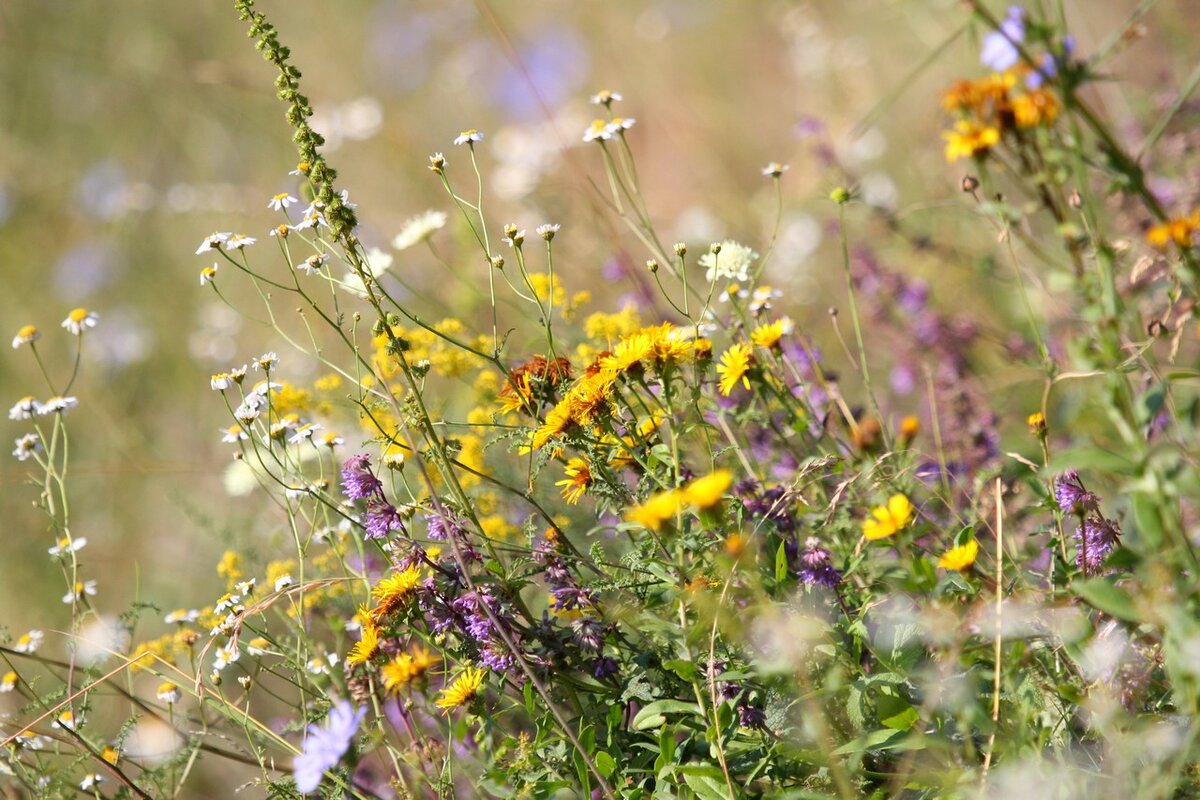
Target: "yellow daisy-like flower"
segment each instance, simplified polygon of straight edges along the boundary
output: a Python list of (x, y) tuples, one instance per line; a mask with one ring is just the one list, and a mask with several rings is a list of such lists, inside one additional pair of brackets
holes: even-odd
[(979, 548), (978, 541), (972, 538), (963, 544), (952, 548), (943, 554), (937, 562), (937, 567), (962, 572), (970, 568), (977, 557)]
[(873, 509), (870, 516), (863, 523), (862, 531), (865, 538), (869, 540), (875, 540), (890, 537), (908, 525), (912, 519), (915, 511), (914, 507), (906, 496), (898, 493), (890, 497), (886, 505), (881, 505)]
[(119, 761), (120, 755), (119, 751), (115, 748), (111, 746), (105, 746), (101, 752), (101, 756), (104, 761), (112, 765), (116, 765)]
[(572, 422), (569, 403), (564, 399), (547, 413), (543, 425), (537, 429), (533, 436), (532, 445), (534, 449), (540, 449), (552, 438), (562, 434)]
[(435, 704), (439, 708), (447, 714), (451, 709), (465, 705), (478, 695), (486, 673), (483, 669), (468, 666), (450, 685), (443, 689)]
[(709, 475), (695, 480), (688, 484), (682, 491), (685, 501), (689, 504), (701, 509), (710, 508), (718, 504), (731, 484), (733, 479), (732, 474), (727, 470), (718, 470)]
[(40, 337), (40, 333), (36, 327), (30, 324), (19, 328), (12, 342), (12, 347), (16, 349), (26, 344), (30, 344)]
[(1036, 412), (1027, 416), (1027, 423), (1031, 432), (1036, 436), (1041, 436), (1045, 434), (1047, 430), (1047, 422), (1043, 412)]
[(1012, 109), (1018, 127), (1026, 128), (1035, 127), (1039, 125), (1050, 125), (1057, 118), (1059, 111), (1059, 104), (1057, 98), (1050, 92), (1044, 89), (1036, 89), (1015, 97), (1012, 101)]
[(1157, 249), (1165, 249), (1172, 242), (1181, 248), (1186, 248), (1192, 245), (1195, 232), (1200, 228), (1200, 209), (1185, 217), (1175, 217), (1147, 229), (1145, 235), (1147, 242)]
[(683, 493), (676, 489), (656, 494), (642, 504), (631, 509), (626, 512), (625, 519), (643, 526), (653, 531), (657, 531), (661, 529), (664, 523), (672, 519), (687, 502)]
[(428, 669), (436, 664), (440, 659), (420, 644), (413, 646), (408, 652), (402, 653), (390, 662), (382, 667), (381, 672), (385, 690), (390, 693), (395, 693), (422, 677)]
[(773, 322), (758, 326), (751, 334), (751, 341), (757, 346), (768, 349), (777, 347), (782, 337), (791, 331), (792, 325), (785, 317)]
[(577, 504), (580, 498), (593, 481), (589, 467), (586, 461), (580, 458), (570, 458), (564, 470), (566, 477), (563, 481), (557, 481), (554, 485), (563, 487), (560, 491), (569, 504)]
[(749, 390), (750, 386), (747, 374), (752, 361), (752, 350), (748, 345), (741, 343), (733, 345), (723, 353), (716, 368), (717, 372), (720, 377), (719, 388), (722, 395), (728, 396), (739, 381)]
[(421, 570), (415, 565), (403, 570), (394, 572), (390, 575), (380, 580), (372, 589), (372, 596), (377, 606), (371, 611), (371, 616), (377, 620), (393, 612), (410, 597), (420, 583), (422, 577)]
[(960, 120), (955, 125), (955, 130), (942, 134), (946, 140), (945, 151), (945, 157), (948, 162), (953, 162), (962, 158), (970, 157), (980, 153), (984, 153), (1000, 142), (1000, 132), (998, 128), (988, 125), (982, 125), (974, 121), (966, 120)]
[(351, 649), (345, 660), (347, 667), (353, 667), (367, 663), (376, 652), (378, 648), (378, 630), (373, 623), (363, 622), (361, 629), (361, 638)]
[(599, 365), (601, 369), (616, 374), (636, 371), (642, 369), (642, 360), (650, 358), (654, 351), (652, 339), (644, 333), (639, 332), (622, 338), (613, 349), (611, 354), (602, 358)]
[(604, 412), (613, 388), (614, 379), (612, 375), (603, 371), (584, 377), (573, 386), (565, 398), (570, 412), (571, 419), (581, 425), (590, 424)]

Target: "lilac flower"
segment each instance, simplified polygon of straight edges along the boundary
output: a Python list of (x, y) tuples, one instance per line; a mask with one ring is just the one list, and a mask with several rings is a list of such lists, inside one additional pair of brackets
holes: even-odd
[(1085, 489), (1076, 470), (1068, 470), (1055, 480), (1054, 491), (1056, 501), (1062, 511), (1068, 514), (1079, 514), (1094, 510), (1098, 507), (1099, 497)]
[(370, 470), (368, 454), (358, 454), (348, 459), (344, 464), (341, 472), (344, 492), (346, 497), (353, 500), (368, 497), (382, 492), (382, 484)]
[(593, 666), (593, 674), (595, 678), (600, 679), (617, 674), (620, 670), (620, 665), (615, 659), (606, 656), (602, 656), (594, 661)]
[(983, 65), (997, 72), (1004, 72), (1017, 64), (1020, 58), (1018, 45), (1024, 42), (1025, 33), (1024, 12), (1020, 6), (1011, 6), (1004, 21), (999, 25), (999, 30), (991, 32), (984, 37), (980, 60)]
[(305, 740), (303, 753), (293, 761), (294, 777), (297, 789), (306, 794), (315, 791), (320, 784), (325, 771), (336, 766), (347, 751), (366, 712), (366, 707), (353, 708), (347, 700), (338, 700), (330, 711), (323, 726), (308, 725), (308, 734)]
[(766, 719), (765, 714), (762, 710), (750, 705), (739, 705), (737, 709), (739, 720), (739, 724), (743, 727), (754, 729), (762, 729), (766, 727)]
[(821, 546), (816, 538), (811, 537), (805, 541), (805, 547), (800, 553), (798, 559), (799, 565), (797, 571), (799, 579), (807, 585), (819, 585), (831, 588), (836, 587), (841, 581), (841, 575), (831, 564), (832, 555), (829, 550)]
[(367, 530), (367, 539), (383, 539), (391, 530), (404, 529), (404, 523), (394, 505), (385, 500), (377, 499), (367, 501), (367, 515), (363, 527)]
[(1098, 571), (1109, 554), (1119, 542), (1120, 530), (1116, 523), (1097, 515), (1086, 518), (1081, 526), (1077, 527), (1073, 537), (1078, 544), (1076, 551), (1076, 564), (1086, 574), (1093, 574)]
[(515, 664), (515, 659), (506, 646), (492, 642), (485, 647), (481, 649), (479, 663), (493, 671), (499, 673), (508, 672)]

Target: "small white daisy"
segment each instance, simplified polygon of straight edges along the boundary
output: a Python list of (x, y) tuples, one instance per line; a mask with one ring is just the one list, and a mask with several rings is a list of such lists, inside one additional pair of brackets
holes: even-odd
[(14, 691), (18, 683), (19, 678), (16, 672), (9, 671), (0, 676), (0, 693), (6, 693)]
[(315, 656), (308, 661), (306, 667), (311, 674), (318, 675), (327, 675), (331, 672), (328, 658), (324, 656)]
[(159, 701), (170, 704), (177, 704), (182, 698), (182, 692), (178, 686), (170, 682), (164, 682), (157, 687), (156, 696)]
[(278, 592), (294, 584), (295, 582), (294, 578), (290, 575), (284, 575), (276, 578), (274, 585), (274, 590)]
[(502, 239), (502, 242), (511, 247), (519, 246), (523, 243), (525, 236), (525, 230), (523, 229), (517, 231), (510, 236), (507, 236)]
[(318, 225), (328, 227), (328, 224), (323, 214), (318, 211), (312, 211), (304, 214), (300, 222), (292, 226), (292, 229), (298, 231), (317, 227)]
[(585, 131), (581, 141), (586, 142), (591, 142), (597, 140), (608, 140), (612, 138), (612, 131), (610, 130), (606, 121), (602, 119), (595, 119)]
[(351, 210), (356, 209), (358, 205), (349, 201), (349, 195), (348, 190), (342, 189), (338, 195), (342, 202), (343, 207)]
[(40, 437), (35, 433), (27, 433), (15, 440), (15, 448), (12, 454), (20, 461), (25, 461), (33, 457), (36, 452), (40, 449)]
[(212, 282), (215, 278), (219, 268), (218, 264), (214, 262), (212, 266), (201, 268), (199, 280), (202, 287)]
[(33, 396), (27, 396), (18, 400), (16, 404), (10, 408), (8, 416), (9, 420), (27, 420), (32, 418), (36, 414), (42, 414), (41, 405)]
[(245, 581), (240, 582), (235, 585), (235, 588), (238, 594), (244, 597), (251, 595), (255, 589), (256, 583), (256, 578), (250, 578)]
[(59, 714), (57, 718), (52, 724), (52, 726), (60, 729), (73, 730), (77, 729), (83, 722), (82, 716), (78, 717), (70, 710), (66, 710)]
[(320, 438), (320, 443), (327, 447), (331, 448), (345, 444), (344, 438), (332, 431), (326, 431)]
[(303, 272), (308, 275), (318, 274), (322, 267), (328, 262), (328, 256), (324, 254), (315, 254), (310, 256), (296, 266), (296, 269)]
[(313, 434), (323, 426), (315, 423), (307, 423), (297, 427), (293, 433), (288, 439), (288, 444), (296, 444), (312, 438)]
[(608, 106), (615, 102), (623, 100), (623, 96), (619, 92), (603, 89), (591, 97), (590, 102), (595, 105), (601, 105)]
[(53, 413), (64, 412), (78, 406), (78, 399), (73, 396), (56, 396), (50, 398), (36, 410), (39, 415), (48, 415)]
[(85, 581), (77, 581), (73, 591), (66, 593), (61, 600), (65, 604), (70, 604), (81, 601), (87, 596), (95, 596), (97, 593), (97, 584), (95, 580), (89, 580)]
[(19, 637), (13, 646), (13, 650), (20, 653), (31, 654), (37, 651), (41, 644), (44, 638), (43, 632), (38, 629), (34, 629)]
[(251, 363), (254, 370), (257, 371), (261, 368), (265, 372), (270, 372), (268, 371), (277, 365), (279, 359), (276, 353), (272, 351), (263, 354), (258, 357), (253, 359)]
[(79, 788), (84, 791), (91, 791), (103, 781), (104, 779), (102, 775), (97, 773), (93, 773), (84, 777), (80, 783)]
[(212, 390), (222, 392), (232, 387), (233, 383), (232, 376), (227, 372), (213, 374), (210, 378), (210, 386)]
[(38, 339), (41, 335), (37, 328), (33, 325), (25, 325), (18, 330), (12, 341), (12, 348), (16, 349), (26, 344), (30, 344)]
[(268, 204), (268, 208), (272, 210), (279, 211), (283, 210), (300, 201), (285, 192), (273, 196)]
[(269, 653), (270, 644), (265, 638), (257, 637), (246, 643), (246, 650), (251, 656), (260, 657)]
[(232, 444), (247, 440), (249, 438), (241, 424), (236, 424), (230, 426), (223, 431), (222, 443)]
[(547, 241), (552, 240), (561, 228), (560, 224), (555, 223), (551, 224), (545, 224), (541, 225), (536, 229), (536, 233), (542, 238)]
[(430, 163), (428, 168), (433, 171), (440, 173), (444, 172), (446, 166), (448, 162), (443, 153), (438, 152), (428, 157)]
[(625, 118), (617, 117), (610, 121), (606, 127), (612, 133), (620, 133), (633, 127), (636, 122), (636, 118)]
[(165, 615), (164, 620), (167, 624), (188, 623), (195, 622), (199, 617), (199, 611), (196, 609), (176, 609)]
[(761, 174), (765, 176), (778, 177), (791, 168), (789, 166), (780, 162), (771, 162), (761, 170)]
[(77, 552), (86, 546), (88, 541), (86, 537), (81, 537), (67, 538), (65, 537), (58, 540), (55, 546), (48, 549), (48, 553), (55, 556), (62, 554), (72, 553)]
[(85, 308), (79, 307), (69, 312), (68, 316), (62, 321), (62, 327), (66, 329), (71, 333), (78, 336), (86, 329), (95, 327), (98, 322), (98, 316)]
[(225, 246), (229, 249), (238, 250), (256, 243), (256, 238), (239, 234), (235, 234), (225, 242)]
[(205, 238), (195, 252), (198, 255), (207, 252), (220, 249), (221, 245), (227, 241), (233, 234), (229, 232), (215, 232)]
[(454, 140), (454, 145), (472, 144), (483, 141), (484, 134), (475, 129), (472, 129), (461, 132)]
[(439, 211), (429, 210), (407, 220), (401, 230), (392, 241), (392, 247), (397, 250), (404, 250), (429, 239), (435, 232), (446, 224), (448, 218), (446, 213)]

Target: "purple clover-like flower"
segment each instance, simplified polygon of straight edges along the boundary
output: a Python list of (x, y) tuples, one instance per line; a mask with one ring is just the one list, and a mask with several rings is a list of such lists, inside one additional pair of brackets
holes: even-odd
[(821, 546), (816, 538), (811, 537), (806, 540), (804, 549), (799, 553), (798, 560), (797, 574), (800, 580), (807, 585), (818, 585), (834, 588), (841, 582), (841, 576), (837, 569), (832, 566), (831, 562), (832, 556), (829, 550)]
[(1018, 46), (1024, 42), (1025, 32), (1024, 10), (1018, 5), (1009, 7), (1005, 20), (999, 25), (999, 30), (988, 33), (983, 39), (980, 60), (983, 65), (997, 72), (1007, 71), (1017, 64), (1020, 58)]
[(323, 726), (310, 725), (302, 754), (295, 758), (293, 765), (294, 777), (297, 789), (304, 794), (316, 791), (320, 784), (325, 771), (336, 766), (347, 751), (366, 712), (364, 707), (354, 708), (347, 700), (338, 700), (330, 711)]
[(1073, 537), (1077, 543), (1076, 554), (1076, 565), (1086, 574), (1093, 574), (1099, 571), (1104, 561), (1119, 542), (1120, 532), (1118, 524), (1098, 515), (1087, 517), (1081, 526), (1077, 527)]
[(753, 729), (764, 729), (766, 726), (766, 717), (764, 712), (760, 709), (752, 705), (744, 704), (737, 707), (739, 723), (743, 727)]
[(1097, 496), (1085, 489), (1078, 474), (1075, 470), (1068, 470), (1055, 480), (1054, 491), (1056, 501), (1062, 511), (1067, 514), (1080, 514), (1095, 510), (1098, 506), (1099, 500)]
[(390, 531), (396, 529), (403, 529), (403, 522), (396, 508), (383, 499), (373, 499), (368, 501), (365, 515), (364, 526), (367, 539), (377, 539), (387, 537)]
[(598, 679), (602, 679), (617, 674), (620, 670), (620, 664), (614, 659), (607, 656), (602, 656), (593, 661), (593, 676)]
[(371, 470), (368, 454), (358, 454), (345, 461), (341, 472), (343, 488), (346, 497), (351, 500), (371, 497), (382, 492), (382, 484)]

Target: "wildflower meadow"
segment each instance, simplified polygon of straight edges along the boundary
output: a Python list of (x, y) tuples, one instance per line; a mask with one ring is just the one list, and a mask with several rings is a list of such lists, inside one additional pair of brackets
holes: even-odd
[[(45, 28), (2, 68), (13, 97), (12, 165), (0, 165), (0, 251), (14, 288), (0, 306), (13, 338), (0, 377), (10, 396), (0, 566), (0, 793), (5, 798), (777, 798), (1183, 798), (1200, 796), (1200, 327), (1196, 318), (1200, 234), (1200, 10), (1191, 2), (853, 2), (837, 12), (820, 3), (613, 3), (611, 9), (507, 3), (380, 3), (374, 10), (227, 0), (173, 22), (131, 19), (127, 25), (19, 7), (0, 13), (0, 29), (45, 12), (62, 25), (120, 32), (102, 69), (148, 82), (129, 96), (58, 85), (20, 73), (86, 75), (89, 44), (65, 57)], [(34, 107), (91, 119), (70, 141), (116, 153), (81, 179), (54, 135), (35, 136)], [(362, 57), (389, 80), (398, 111), (371, 96), (339, 101), (336, 72)], [(123, 144), (158, 126), (161, 150)], [(48, 202), (57, 184), (77, 184), (72, 205)], [(86, 229), (107, 237), (54, 258)], [(157, 179), (212, 169), (212, 184)]]

